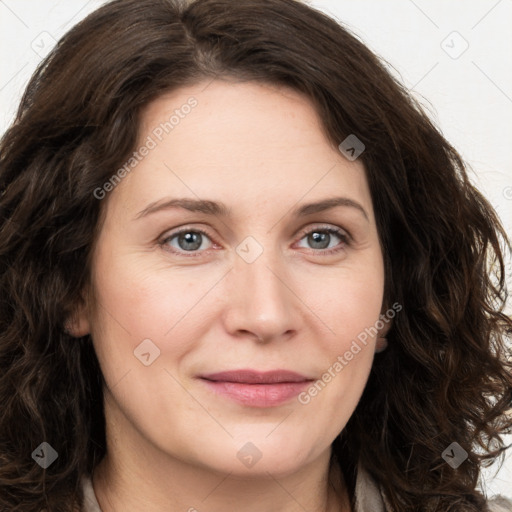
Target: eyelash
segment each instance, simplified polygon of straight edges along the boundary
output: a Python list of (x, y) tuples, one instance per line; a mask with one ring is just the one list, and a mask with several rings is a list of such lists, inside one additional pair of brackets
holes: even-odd
[[(310, 249), (310, 250), (323, 256), (334, 254), (344, 250), (346, 246), (350, 246), (351, 238), (345, 231), (339, 228), (334, 228), (330, 226), (317, 226), (307, 231), (301, 231), (299, 241), (309, 234), (316, 232), (323, 232), (336, 235), (341, 239), (341, 243), (339, 247), (328, 249)], [(183, 233), (199, 233), (207, 237), (213, 242), (212, 237), (204, 230), (200, 228), (184, 228), (171, 234), (158, 244), (162, 247), (170, 247), (166, 244), (171, 240)], [(206, 251), (191, 251), (187, 253), (187, 251), (178, 251), (173, 248), (172, 250), (166, 249), (168, 251), (174, 254), (186, 257), (199, 257)]]

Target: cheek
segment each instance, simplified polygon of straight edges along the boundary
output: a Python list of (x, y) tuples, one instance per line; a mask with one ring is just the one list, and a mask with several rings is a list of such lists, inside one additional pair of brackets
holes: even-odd
[(319, 316), (329, 328), (328, 335), (317, 337), (316, 360), (320, 362), (318, 380), (313, 383), (300, 398), (301, 403), (307, 405), (309, 417), (317, 417), (321, 425), (328, 423), (331, 434), (336, 435), (348, 421), (359, 401), (369, 376), (373, 362), (376, 332), (375, 327), (381, 313), (383, 284), (379, 275), (366, 274), (364, 279), (345, 279), (342, 285), (330, 285), (321, 295), (317, 295), (316, 310)]
[(381, 307), (381, 298), (379, 293), (369, 292), (368, 288), (352, 287), (347, 284), (345, 293), (333, 292), (321, 298), (325, 308), (329, 308), (331, 315), (328, 321), (335, 334), (319, 337), (314, 359), (320, 362), (317, 380), (298, 397), (304, 408), (300, 410), (309, 426), (308, 432), (311, 436), (332, 441), (346, 425), (355, 410), (364, 390), (372, 367), (374, 354), (374, 341), (371, 334), (371, 328), (378, 320)]
[[(375, 325), (379, 318), (382, 306), (384, 282), (380, 266), (377, 261), (375, 266), (362, 269), (346, 269), (331, 279), (322, 280), (321, 294), (317, 287), (315, 292), (310, 294), (311, 300), (311, 308), (325, 324), (329, 329), (331, 335), (324, 339), (329, 342), (329, 351), (338, 355), (349, 349), (352, 341)], [(312, 282), (310, 290), (315, 289)]]
[[(345, 268), (330, 279), (323, 279), (322, 293), (311, 293), (311, 308), (328, 328), (325, 336), (318, 336), (315, 351), (316, 358), (321, 364), (318, 368), (320, 374), (317, 382), (302, 395), (302, 403), (311, 405), (319, 418), (326, 414), (333, 420), (334, 431), (347, 422), (358, 402), (366, 384), (373, 362), (376, 333), (375, 326), (381, 313), (384, 283), (383, 269), (377, 257), (373, 263), (360, 268)], [(314, 290), (311, 282), (309, 290)]]
[(98, 259), (95, 276), (96, 306), (92, 323), (93, 338), (100, 340), (98, 349), (112, 360), (114, 352), (120, 360), (133, 358), (133, 351), (145, 340), (150, 339), (163, 355), (173, 358), (178, 358), (193, 348), (192, 340), (201, 339), (196, 335), (192, 336), (183, 331), (191, 329), (190, 317), (194, 316), (193, 330), (196, 334), (201, 331), (206, 322), (207, 315), (202, 314), (199, 318), (193, 314), (200, 309), (199, 304), (218, 278), (210, 272), (208, 277), (194, 278), (189, 269), (176, 269), (148, 267), (148, 255), (117, 255), (115, 260), (108, 258)]

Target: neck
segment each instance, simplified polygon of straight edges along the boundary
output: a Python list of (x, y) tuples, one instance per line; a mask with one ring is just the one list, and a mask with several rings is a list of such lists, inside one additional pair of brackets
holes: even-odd
[[(330, 466), (328, 456), (290, 475), (278, 478), (269, 473), (250, 479), (233, 475), (224, 475), (204, 468), (192, 467), (180, 461), (175, 460), (169, 463), (169, 472), (146, 473), (142, 466), (137, 468), (121, 465), (107, 455), (96, 468), (93, 474), (93, 486), (102, 512), (117, 512), (125, 510), (143, 510), (147, 512), (181, 511), (194, 512), (222, 512), (235, 509), (239, 512), (297, 512), (305, 510), (312, 512), (352, 512), (350, 501), (342, 472), (337, 464)], [(172, 475), (171, 479), (163, 475)]]

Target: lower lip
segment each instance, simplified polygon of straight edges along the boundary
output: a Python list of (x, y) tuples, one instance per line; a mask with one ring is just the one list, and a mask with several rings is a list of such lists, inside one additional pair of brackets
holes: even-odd
[(276, 383), (268, 384), (250, 384), (221, 381), (210, 381), (202, 378), (203, 381), (210, 389), (219, 394), (227, 397), (245, 406), (258, 407), (271, 407), (280, 405), (290, 400), (302, 392), (310, 383), (309, 381)]

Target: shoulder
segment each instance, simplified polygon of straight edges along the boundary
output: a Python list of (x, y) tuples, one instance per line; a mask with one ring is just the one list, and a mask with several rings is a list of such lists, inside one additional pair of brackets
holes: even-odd
[(508, 498), (498, 495), (488, 501), (489, 512), (512, 512), (512, 500)]
[[(356, 503), (355, 512), (392, 512), (392, 508), (387, 499), (383, 489), (363, 467), (359, 461), (357, 472), (355, 493), (356, 499)], [(488, 509), (489, 512), (512, 512), (512, 499), (505, 497), (501, 495), (497, 495), (487, 501)]]

